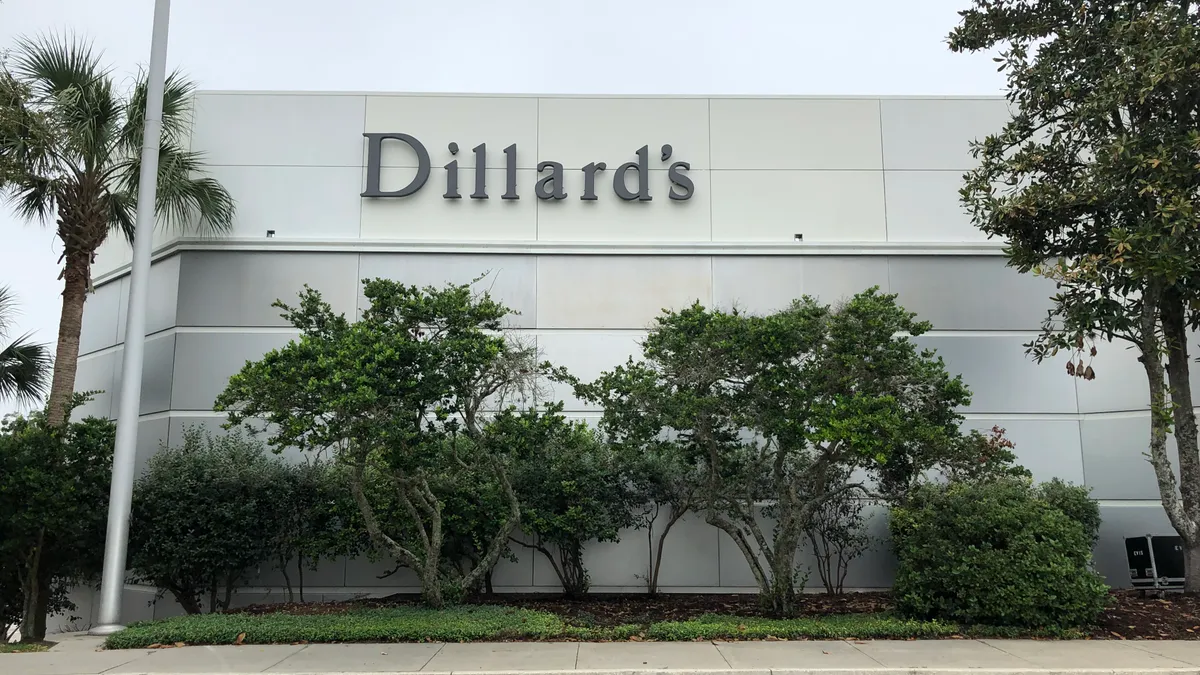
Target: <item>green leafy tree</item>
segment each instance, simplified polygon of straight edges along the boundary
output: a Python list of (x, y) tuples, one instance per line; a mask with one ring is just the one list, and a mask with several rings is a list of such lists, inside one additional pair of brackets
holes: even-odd
[[(866, 490), (861, 483), (846, 483), (819, 490), (839, 468), (879, 469), (897, 463), (906, 468), (890, 478), (912, 482), (915, 476), (958, 452), (964, 443), (956, 408), (970, 400), (961, 378), (948, 375), (939, 357), (918, 349), (909, 338), (930, 328), (895, 303), (895, 297), (869, 288), (835, 309), (806, 297), (785, 310), (765, 316), (710, 310), (697, 305), (660, 316), (643, 344), (644, 360), (623, 365), (578, 388), (580, 394), (604, 405), (603, 429), (616, 438), (662, 436), (673, 432), (702, 471), (698, 508), (710, 523), (728, 534), (748, 562), (764, 604), (777, 615), (794, 612), (798, 575), (795, 557), (815, 510), (841, 493)], [(767, 531), (758, 516), (763, 501), (768, 501), (775, 528)]]
[(838, 490), (840, 486), (847, 484), (853, 479), (849, 467), (839, 466), (831, 469), (825, 478), (826, 484), (808, 489), (817, 494), (834, 495), (814, 509), (803, 530), (812, 548), (819, 578), (828, 594), (842, 594), (851, 563), (868, 550), (873, 541), (867, 531), (867, 522), (863, 515), (867, 502), (854, 492)]
[[(39, 401), (45, 395), (51, 369), (49, 353), (44, 345), (31, 342), (28, 334), (17, 338), (6, 345), (0, 342), (0, 400), (13, 399), (22, 403), (33, 403)], [(7, 287), (0, 287), (0, 340), (4, 340), (15, 313), (15, 298)]]
[[(471, 574), (477, 568), (482, 568), (482, 584), (466, 591), (492, 592), (492, 568), (486, 566), (489, 544), (509, 519), (509, 503), (502, 484), (488, 458), (488, 453), (506, 454), (504, 447), (491, 442), (488, 425), (484, 427), (483, 439), (474, 440), (461, 433), (445, 438), (438, 449), (427, 456), (423, 467), (425, 474), (441, 504), (442, 542), (440, 557), (445, 579), (459, 579)], [(421, 525), (412, 519), (402, 503), (392, 481), (369, 465), (364, 490), (383, 531), (396, 532), (410, 546), (419, 547), (415, 534)], [(505, 545), (497, 559), (516, 560), (512, 551)], [(408, 566), (401, 562), (380, 576), (384, 578)]]
[(583, 423), (572, 423), (562, 416), (562, 403), (549, 405), (544, 411), (533, 409), (519, 415), (510, 412), (499, 416), (489, 427), (496, 441), (508, 447), (513, 456), (513, 484), (520, 502), (523, 528), (533, 539), (532, 543), (514, 539), (518, 543), (542, 553), (551, 564), (568, 597), (579, 598), (586, 594), (591, 582), (583, 560), (584, 547), (588, 541), (618, 542), (622, 529), (635, 525), (636, 491), (627, 467), (618, 454)]
[(608, 441), (628, 469), (639, 518), (635, 526), (645, 529), (648, 549), (648, 568), (645, 577), (648, 595), (655, 596), (658, 592), (666, 539), (676, 524), (699, 504), (703, 486), (702, 467), (697, 464), (684, 446), (673, 441), (658, 437), (638, 440), (625, 434), (620, 442)]
[(238, 433), (217, 436), (194, 427), (185, 430), (181, 445), (163, 448), (150, 459), (146, 470), (135, 483), (131, 514), (129, 563), (134, 577), (159, 589), (160, 593), (169, 592), (188, 614), (200, 614), (206, 599), (210, 613), (229, 608), (234, 589), (252, 568), (271, 559), (277, 536), (285, 527), (290, 488), (277, 461), (265, 453), (261, 444)]
[[(1045, 0), (1035, 3), (1013, 0), (974, 0), (949, 38), (953, 51), (998, 51), (999, 68), (1007, 78), (1008, 98), (1015, 112), (1004, 128), (972, 146), (979, 165), (966, 175), (962, 196), (976, 226), (989, 235), (1006, 239), (1009, 264), (1023, 273), (1040, 274), (1057, 282), (1058, 290), (1040, 336), (1026, 347), (1036, 361), (1064, 357), (1068, 375), (1090, 380), (1097, 376), (1090, 360), (1113, 339), (1136, 348), (1148, 382), (1151, 414), (1149, 455), (1167, 517), (1185, 543), (1187, 592), (1200, 592), (1200, 455), (1190, 378), (1189, 333), (1200, 321), (1200, 231), (1196, 227), (1197, 188), (1200, 184), (1200, 132), (1195, 125), (1200, 104), (1200, 13), (1190, 0)], [(1178, 481), (1165, 442), (1173, 431), (1178, 449)]]
[[(91, 266), (98, 249), (115, 230), (132, 242), (147, 93), (146, 80), (140, 77), (128, 93), (120, 92), (110, 71), (88, 44), (54, 36), (22, 40), (0, 73), (0, 194), (6, 194), (21, 217), (42, 222), (53, 221), (62, 246), (63, 301), (46, 418), (51, 425), (63, 424), (74, 387), (84, 302), (91, 289)], [(213, 179), (201, 176), (201, 155), (187, 150), (193, 84), (176, 72), (167, 78), (164, 95), (156, 209), (159, 221), (177, 227), (224, 233), (231, 225), (234, 207), (230, 194)]]
[[(27, 417), (11, 416), (0, 424), (0, 590), (11, 591), (14, 578), (21, 594), (19, 600), (5, 598), (0, 604), (14, 611), (19, 603), (22, 640), (39, 641), (45, 638), (47, 612), (75, 609), (66, 596), (71, 586), (94, 578), (101, 570), (115, 426), (111, 421), (92, 417), (52, 428), (41, 411)], [(88, 398), (84, 395), (74, 395), (68, 409), (84, 404)]]
[[(364, 293), (370, 304), (356, 323), (334, 313), (317, 291), (305, 288), (295, 308), (277, 302), (285, 318), (302, 332), (300, 338), (248, 365), (232, 378), (215, 407), (227, 412), (231, 426), (261, 419), (272, 426), (268, 442), (276, 448), (293, 447), (308, 451), (332, 450), (335, 457), (349, 467), (351, 490), (374, 544), (418, 575), (424, 601), (433, 607), (457, 600), (480, 583), (504, 550), (509, 534), (519, 521), (520, 509), (501, 456), (483, 444), (488, 403), (533, 386), (543, 370), (536, 365), (534, 353), (498, 333), (509, 310), (485, 294), (475, 297), (469, 284), (424, 289), (381, 279), (364, 280)], [(442, 454), (449, 448), (450, 460), (466, 471), (487, 471), (505, 494), (504, 520), (488, 538), (478, 565), (467, 573), (445, 561), (444, 549), (446, 532)], [(366, 488), (372, 475), (392, 486), (389, 503), (401, 507), (408, 527), (392, 527), (381, 515)], [(458, 452), (456, 441), (462, 437), (483, 453)]]
[[(312, 460), (294, 464), (276, 462), (276, 474), (272, 479), (279, 492), (279, 500), (276, 504), (280, 527), (273, 533), (272, 546), (273, 556), (285, 582), (289, 602), (304, 601), (304, 574), (306, 569), (315, 571), (321, 561), (355, 556), (366, 551), (370, 543), (355, 505), (346, 488), (348, 484), (342, 468), (331, 461), (319, 457)], [(294, 587), (289, 570), (293, 561), (296, 565), (297, 580)]]
[[(460, 435), (455, 441), (456, 448), (447, 448), (441, 458), (443, 488), (438, 493), (442, 495), (445, 535), (444, 554), (450, 563), (458, 566), (461, 571), (456, 573), (465, 576), (483, 566), (482, 591), (489, 595), (493, 594), (492, 572), (500, 558), (515, 562), (516, 557), (507, 544), (502, 546), (499, 558), (495, 562), (487, 560), (490, 544), (495, 533), (503, 529), (509, 516), (507, 496), (502, 482), (485, 459), (488, 453), (495, 453), (503, 457), (507, 449), (496, 439), (493, 426), (490, 422), (485, 428), (482, 442), (477, 444)], [(465, 468), (455, 460), (455, 456), (467, 458)]]

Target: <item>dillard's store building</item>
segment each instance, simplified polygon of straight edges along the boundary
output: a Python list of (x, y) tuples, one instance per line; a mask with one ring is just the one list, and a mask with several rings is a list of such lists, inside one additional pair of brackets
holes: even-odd
[[(320, 290), (336, 310), (353, 317), (364, 305), (359, 280), (384, 276), (418, 285), (466, 282), (484, 273), (491, 293), (516, 311), (510, 330), (534, 338), (545, 357), (588, 379), (638, 353), (638, 341), (659, 310), (693, 303), (768, 312), (805, 293), (830, 303), (877, 284), (936, 328), (918, 342), (936, 350), (975, 393), (965, 424), (975, 428), (1005, 427), (1021, 461), (1041, 481), (1055, 476), (1091, 487), (1104, 515), (1096, 565), (1112, 585), (1129, 585), (1123, 537), (1172, 533), (1159, 502), (1153, 472), (1143, 457), (1149, 430), (1146, 383), (1133, 353), (1115, 347), (1100, 350), (1092, 383), (1068, 377), (1059, 362), (1037, 366), (1021, 346), (1037, 333), (1054, 284), (1007, 269), (999, 247), (971, 226), (957, 199), (962, 173), (972, 165), (967, 142), (998, 130), (1008, 117), (1007, 102), (998, 98), (676, 98), (212, 92), (197, 95), (191, 143), (239, 203), (233, 234), (218, 240), (156, 234), (139, 436), (139, 465), (163, 442), (176, 443), (190, 424), (220, 429), (212, 401), (244, 362), (285, 344), (295, 336), (270, 303), (294, 298), (305, 282)], [(114, 237), (95, 263), (96, 293), (87, 301), (76, 389), (105, 391), (82, 414), (116, 414), (131, 250)], [(660, 583), (667, 592), (754, 592), (752, 575), (732, 540), (697, 517), (687, 517), (669, 536)], [(305, 574), (307, 597), (328, 600), (417, 589), (414, 576), (365, 559), (340, 560)], [(596, 592), (639, 591), (648, 551), (643, 533), (616, 544), (594, 544), (586, 554)], [(493, 577), (497, 591), (556, 591), (558, 582), (544, 558), (518, 549), (519, 563), (502, 562)], [(847, 588), (887, 588), (895, 570), (887, 546), (879, 546), (851, 566)], [(181, 613), (169, 597), (150, 605), (154, 589), (131, 586), (125, 591), (124, 621)], [(265, 566), (236, 597), (240, 604), (284, 597), (280, 572)], [(595, 421), (599, 412), (559, 390), (571, 417)], [(880, 513), (870, 522), (875, 534), (887, 533)]]

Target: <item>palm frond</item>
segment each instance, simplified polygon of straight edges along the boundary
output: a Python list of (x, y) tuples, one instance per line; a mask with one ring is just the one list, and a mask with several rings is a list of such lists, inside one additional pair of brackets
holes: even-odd
[(24, 176), (9, 185), (9, 201), (17, 215), (26, 220), (36, 221), (43, 224), (49, 222), (57, 212), (59, 188), (59, 180), (36, 176)]
[(112, 229), (120, 231), (127, 241), (132, 244), (135, 230), (136, 210), (136, 201), (129, 193), (121, 191), (108, 191), (104, 197), (106, 208), (109, 214), (109, 224)]
[(121, 127), (123, 109), (108, 69), (102, 66), (90, 43), (70, 36), (45, 35), (34, 38), (20, 38), (12, 72), (29, 87), (41, 105), (47, 108), (63, 137), (61, 141), (64, 154), (77, 156), (85, 168), (99, 168), (106, 164)]
[(14, 399), (22, 403), (38, 403), (48, 392), (52, 362), (48, 348), (44, 345), (31, 342), (27, 333), (0, 351), (0, 399)]
[(56, 140), (51, 121), (47, 115), (30, 105), (31, 89), (6, 70), (0, 69), (0, 190), (13, 181), (19, 181), (28, 177), (48, 174), (52, 168), (56, 151)]
[(10, 327), (12, 322), (12, 318), (16, 313), (16, 299), (10, 288), (6, 286), (0, 286), (0, 336), (4, 335)]
[(18, 77), (32, 86), (37, 97), (44, 100), (54, 99), (60, 95), (91, 86), (97, 79), (107, 79), (109, 71), (101, 65), (99, 54), (93, 51), (92, 44), (71, 34), (65, 35), (44, 34), (33, 37), (22, 37), (17, 39), (17, 50), (12, 69)]
[[(187, 151), (165, 140), (160, 150), (157, 188), (156, 213), (167, 226), (181, 232), (193, 228), (199, 233), (218, 234), (231, 230), (235, 207), (234, 200), (227, 190), (214, 179), (205, 176), (201, 153)], [(136, 198), (141, 156), (122, 162), (120, 190)]]
[[(162, 127), (163, 136), (167, 141), (177, 142), (190, 131), (192, 106), (192, 97), (196, 86), (180, 72), (172, 72), (167, 77), (164, 84)], [(146, 72), (139, 73), (138, 80), (125, 106), (125, 124), (121, 132), (120, 145), (123, 151), (132, 154), (140, 152), (142, 146), (144, 133), (148, 86)]]

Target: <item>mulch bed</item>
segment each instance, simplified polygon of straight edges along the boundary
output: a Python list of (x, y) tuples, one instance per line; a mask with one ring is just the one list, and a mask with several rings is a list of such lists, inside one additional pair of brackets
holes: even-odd
[[(666, 594), (653, 598), (637, 594), (594, 594), (583, 600), (571, 600), (552, 594), (504, 595), (481, 598), (477, 603), (519, 607), (555, 613), (572, 624), (593, 627), (686, 620), (709, 614), (744, 616), (765, 616), (753, 595), (703, 594)], [(1200, 639), (1200, 597), (1169, 593), (1163, 597), (1144, 596), (1134, 591), (1113, 591), (1110, 605), (1091, 634), (1092, 639)], [(806, 594), (802, 596), (800, 615), (809, 616), (884, 612), (893, 608), (888, 593), (874, 593), (850, 593), (840, 596)], [(253, 605), (237, 611), (253, 614), (280, 612), (292, 614), (336, 614), (359, 608), (412, 605), (419, 600), (415, 595), (398, 594), (384, 598), (324, 603), (302, 603)]]

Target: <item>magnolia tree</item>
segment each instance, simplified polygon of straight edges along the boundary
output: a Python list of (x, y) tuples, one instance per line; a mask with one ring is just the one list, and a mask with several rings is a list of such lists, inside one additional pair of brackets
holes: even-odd
[[(354, 323), (333, 312), (317, 291), (305, 287), (297, 307), (277, 303), (285, 318), (302, 333), (298, 339), (248, 365), (232, 378), (215, 407), (228, 413), (229, 425), (267, 423), (260, 427), (275, 448), (294, 447), (309, 451), (334, 450), (333, 455), (348, 466), (350, 488), (373, 543), (419, 577), (425, 603), (438, 607), (477, 587), (504, 551), (521, 512), (500, 450), (508, 432), (490, 435), (485, 411), (510, 394), (528, 394), (543, 373), (533, 350), (514, 343), (501, 334), (502, 320), (511, 311), (485, 294), (476, 297), (468, 284), (424, 289), (383, 279), (364, 280), (364, 293), (370, 305)], [(499, 492), (494, 531), (481, 538), (476, 564), (467, 571), (446, 561), (447, 529), (446, 495), (455, 487), (455, 473), (486, 475)]]
[[(1090, 359), (1112, 339), (1136, 348), (1149, 388), (1150, 420), (1149, 455), (1166, 513), (1185, 545), (1187, 592), (1200, 592), (1200, 455), (1190, 378), (1189, 334), (1200, 322), (1200, 237), (1196, 211), (1200, 172), (1200, 15), (1191, 0), (1039, 0), (974, 0), (949, 38), (953, 51), (998, 51), (999, 69), (1005, 73), (1013, 116), (1003, 129), (973, 146), (979, 166), (967, 174), (962, 196), (976, 226), (989, 235), (1006, 239), (1010, 266), (1056, 280), (1059, 289), (1040, 337), (1026, 346), (1034, 359), (1064, 358), (1068, 375), (1090, 380), (1097, 376)], [(1179, 451), (1178, 482), (1167, 449), (1167, 437), (1173, 431)]]
[[(959, 377), (948, 375), (940, 358), (918, 348), (909, 338), (930, 328), (895, 303), (895, 296), (869, 289), (835, 309), (807, 297), (767, 317), (712, 310), (697, 305), (660, 316), (643, 344), (643, 357), (607, 372), (594, 382), (576, 384), (579, 394), (604, 405), (601, 427), (616, 445), (653, 447), (669, 437), (684, 455), (679, 464), (696, 467), (693, 490), (677, 488), (673, 493), (730, 536), (747, 561), (765, 605), (777, 615), (795, 611), (798, 549), (819, 508), (845, 493), (868, 496), (867, 484), (829, 480), (837, 473), (859, 468), (875, 474), (881, 495), (899, 499), (931, 468), (962, 462), (980, 463), (977, 451), (985, 445), (978, 434), (962, 435), (957, 407), (969, 402), (969, 393)], [(1013, 456), (1000, 453), (984, 457), (986, 466), (1006, 467)], [(762, 525), (762, 504), (776, 525), (771, 530)]]

